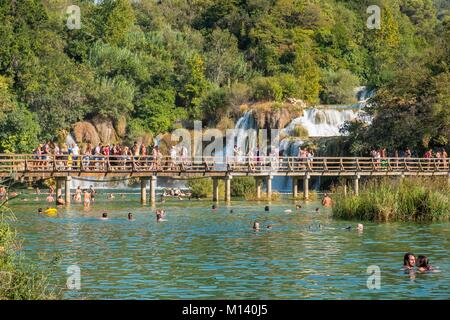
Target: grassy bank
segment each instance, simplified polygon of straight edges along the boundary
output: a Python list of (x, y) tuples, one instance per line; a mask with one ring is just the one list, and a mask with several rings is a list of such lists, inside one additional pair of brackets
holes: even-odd
[(363, 185), (359, 196), (351, 195), (345, 196), (341, 185), (335, 191), (333, 210), (333, 216), (337, 218), (376, 221), (384, 222), (391, 221), (444, 221), (449, 220), (450, 214), (450, 188), (446, 179), (438, 178), (405, 178), (403, 181), (390, 179), (374, 180), (370, 180)]
[(53, 271), (55, 265), (54, 261), (48, 269), (43, 270), (32, 264), (19, 252), (21, 245), (17, 238), (16, 232), (12, 228), (8, 222), (15, 217), (10, 213), (5, 213), (5, 208), (1, 206), (0, 227), (0, 300), (40, 300), (57, 299), (61, 298), (61, 294), (53, 289), (49, 283), (49, 276)]

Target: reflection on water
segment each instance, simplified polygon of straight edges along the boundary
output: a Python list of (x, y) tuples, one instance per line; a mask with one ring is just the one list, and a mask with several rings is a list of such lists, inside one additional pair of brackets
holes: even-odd
[[(66, 267), (75, 264), (81, 267), (81, 291), (65, 291), (65, 298), (163, 299), (380, 299), (449, 298), (450, 278), (448, 274), (449, 224), (419, 224), (403, 223), (381, 224), (365, 223), (364, 233), (358, 234), (356, 230), (348, 231), (343, 228), (358, 223), (331, 220), (329, 210), (322, 209), (320, 214), (314, 213), (317, 203), (306, 204), (300, 213), (296, 212), (292, 202), (287, 200), (283, 205), (272, 204), (270, 212), (264, 212), (265, 203), (233, 202), (234, 213), (223, 203), (217, 211), (210, 210), (211, 203), (200, 201), (169, 201), (162, 205), (167, 213), (167, 222), (158, 223), (149, 207), (139, 206), (137, 195), (108, 202), (105, 195), (99, 195), (92, 208), (84, 211), (81, 205), (74, 204), (54, 218), (36, 215), (36, 209), (43, 203), (18, 203), (12, 207), (18, 219), (15, 224), (22, 239), (27, 257), (44, 264), (56, 254), (61, 254), (61, 264), (53, 281), (63, 287), (66, 282)], [(403, 256), (406, 251), (428, 255), (432, 264), (440, 267), (441, 273), (417, 274), (413, 280), (400, 270)], [(378, 265), (381, 269), (381, 290), (368, 290), (366, 284), (368, 275), (366, 271), (369, 265)], [(261, 232), (252, 231), (252, 224), (256, 219), (262, 224)], [(133, 212), (136, 221), (127, 221), (127, 212)], [(106, 210), (110, 219), (105, 221), (98, 218)], [(283, 211), (289, 208), (294, 210), (290, 214)], [(274, 227), (269, 230), (265, 228), (269, 223)]]

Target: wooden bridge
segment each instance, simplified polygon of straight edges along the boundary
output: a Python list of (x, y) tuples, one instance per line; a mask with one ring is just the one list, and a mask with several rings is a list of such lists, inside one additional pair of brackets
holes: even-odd
[(150, 203), (155, 204), (156, 177), (169, 177), (173, 179), (186, 179), (194, 177), (213, 177), (213, 201), (219, 201), (218, 181), (222, 178), (225, 182), (225, 201), (231, 201), (231, 180), (233, 176), (252, 176), (256, 178), (257, 198), (261, 198), (262, 182), (266, 180), (267, 196), (270, 200), (272, 193), (272, 180), (274, 176), (287, 176), (293, 179), (293, 196), (298, 197), (298, 180), (303, 180), (304, 199), (309, 197), (309, 181), (311, 177), (320, 176), (340, 177), (353, 180), (353, 189), (354, 193), (359, 193), (359, 179), (364, 176), (439, 176), (446, 177), (450, 180), (450, 159), (436, 158), (385, 158), (379, 159), (367, 157), (324, 157), (306, 158), (274, 156), (254, 157), (178, 157), (173, 159), (165, 156), (156, 158), (149, 156), (94, 156), (42, 155), (18, 154), (0, 154), (0, 177), (11, 177), (18, 181), (54, 178), (57, 183), (57, 194), (62, 196), (62, 185), (65, 184), (65, 202), (70, 204), (70, 181), (72, 177), (92, 177), (101, 180), (108, 177), (139, 178), (141, 182), (141, 203), (147, 203), (147, 186), (150, 181)]

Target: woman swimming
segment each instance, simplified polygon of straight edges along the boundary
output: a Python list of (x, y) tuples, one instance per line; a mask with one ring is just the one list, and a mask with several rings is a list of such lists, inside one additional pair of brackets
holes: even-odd
[(433, 270), (433, 267), (429, 264), (429, 260), (427, 256), (419, 255), (417, 259), (417, 260), (416, 264), (419, 272), (424, 272)]
[(413, 270), (416, 263), (416, 259), (413, 253), (406, 253), (404, 256), (404, 258), (403, 269), (408, 270)]

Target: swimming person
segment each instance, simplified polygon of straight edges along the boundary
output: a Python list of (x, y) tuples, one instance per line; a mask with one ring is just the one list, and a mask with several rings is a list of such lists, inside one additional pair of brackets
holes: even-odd
[(255, 231), (259, 231), (260, 230), (260, 226), (259, 222), (255, 221), (253, 225), (253, 228)]
[(302, 207), (301, 205), (296, 205), (296, 210), (300, 210)]
[(331, 207), (332, 203), (332, 199), (331, 198), (328, 194), (329, 193), (325, 193), (323, 198), (322, 201), (322, 205), (325, 207)]
[(54, 196), (53, 198), (52, 194), (49, 194), (49, 195), (46, 199), (47, 202), (53, 202), (54, 200)]
[(108, 219), (108, 216), (106, 212), (105, 211), (102, 215), (101, 219), (104, 220)]
[(269, 206), (265, 206), (265, 210), (266, 212), (270, 211), (270, 207)]
[(80, 186), (78, 186), (75, 192), (74, 199), (77, 202), (81, 202), (82, 198), (82, 191)]
[(358, 224), (357, 227), (357, 231), (359, 232), (363, 232), (364, 228), (364, 225), (362, 224)]
[(429, 264), (429, 260), (427, 256), (419, 255), (416, 262), (418, 269), (418, 271), (423, 272), (429, 271), (433, 270), (433, 267)]
[(162, 221), (162, 217), (163, 217), (161, 210), (156, 210), (156, 221), (158, 222)]
[(212, 210), (217, 210), (217, 207), (214, 203), (212, 206)]
[(57, 205), (64, 205), (65, 203), (65, 201), (61, 195), (59, 197), (58, 195), (57, 201)]
[(132, 213), (128, 213), (128, 220), (130, 221), (134, 220)]
[(42, 214), (43, 213), (43, 209), (41, 208), (39, 208), (38, 211), (39, 214)]
[(403, 269), (408, 270), (413, 270), (416, 262), (416, 259), (413, 253), (406, 253), (404, 256)]
[(317, 208), (314, 210), (318, 213), (321, 211), (319, 210), (321, 209)]
[(84, 207), (88, 207), (90, 206), (91, 198), (91, 193), (89, 193), (86, 189), (84, 192)]
[(267, 228), (268, 229), (272, 229), (272, 226), (271, 225), (267, 225), (266, 229)]

